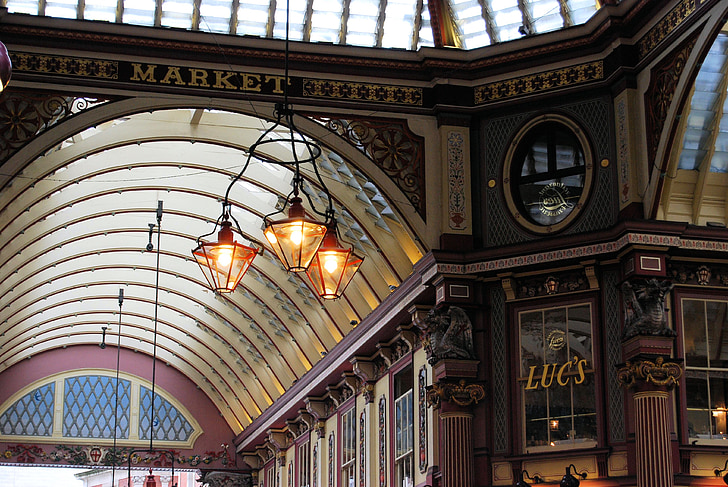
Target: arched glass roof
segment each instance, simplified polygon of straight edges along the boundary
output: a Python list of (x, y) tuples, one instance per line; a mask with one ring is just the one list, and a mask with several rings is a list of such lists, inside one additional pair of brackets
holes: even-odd
[[(585, 23), (599, 8), (600, 0), (290, 0), (290, 18), (289, 39), (294, 40), (371, 47), (395, 48), (412, 50), (434, 45), (433, 24), (430, 17), (431, 8), (439, 12), (440, 31), (454, 31), (456, 39), (451, 45), (472, 49), (519, 38), (525, 35), (543, 33)], [(285, 38), (286, 3), (278, 0), (6, 0), (9, 12), (53, 17), (194, 30), (222, 34), (245, 35), (269, 38)]]

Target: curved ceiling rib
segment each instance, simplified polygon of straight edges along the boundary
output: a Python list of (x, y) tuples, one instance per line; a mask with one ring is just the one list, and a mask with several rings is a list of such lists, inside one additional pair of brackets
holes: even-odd
[[(164, 201), (161, 239), (157, 353), (159, 360), (185, 373), (209, 395), (236, 433), (246, 426), (307, 371), (388, 295), (412, 271), (412, 265), (425, 252), (389, 203), (402, 195), (386, 197), (357, 166), (325, 148), (320, 169), (333, 198), (342, 234), (366, 259), (343, 299), (322, 302), (311, 292), (306, 277), (285, 272), (270, 249), (258, 256), (236, 292), (221, 297), (209, 291), (191, 252), (197, 237), (211, 231), (220, 212), (223, 193), (244, 162), (247, 148), (269, 123), (249, 115), (212, 110), (165, 109), (125, 116), (77, 133), (26, 164), (0, 192), (0, 371), (48, 349), (80, 344), (100, 344), (103, 326), (107, 328), (106, 338), (112, 349), (118, 337), (118, 288), (124, 288), (120, 345), (141, 353), (152, 354), (155, 307), (156, 253), (145, 250), (158, 201)], [(247, 238), (263, 243), (262, 216), (275, 212), (290, 189), (291, 168), (254, 161), (230, 194), (233, 212)], [(326, 197), (310, 173), (305, 189), (317, 205)], [(286, 146), (270, 143), (272, 157), (285, 158)]]

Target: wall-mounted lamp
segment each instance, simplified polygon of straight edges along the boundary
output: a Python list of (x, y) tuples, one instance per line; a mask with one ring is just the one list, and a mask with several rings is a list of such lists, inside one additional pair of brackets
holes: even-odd
[(547, 294), (551, 295), (557, 293), (559, 288), (559, 280), (552, 276), (549, 276), (546, 280), (544, 284)]
[[(723, 468), (721, 469), (715, 469), (713, 473), (717, 476), (719, 476), (723, 473), (728, 471), (728, 460), (726, 460), (726, 461)], [(728, 484), (728, 473), (725, 473), (725, 475), (723, 475), (723, 481), (727, 486)]]
[(708, 285), (710, 280), (711, 274), (710, 270), (707, 266), (703, 265), (698, 268), (697, 272), (697, 276), (698, 284), (703, 285)]
[(527, 478), (532, 479), (535, 484), (539, 484), (543, 483), (543, 479), (539, 476), (535, 474), (532, 478), (526, 470), (521, 470), (519, 475), (519, 479), (514, 485), (514, 487), (531, 487), (524, 479), (524, 473)]
[(586, 472), (579, 473), (574, 465), (570, 463), (570, 465), (566, 467), (566, 472), (562, 479), (560, 483), (560, 487), (579, 487), (580, 481), (570, 473), (573, 468), (574, 473), (583, 479), (584, 479), (588, 476)]

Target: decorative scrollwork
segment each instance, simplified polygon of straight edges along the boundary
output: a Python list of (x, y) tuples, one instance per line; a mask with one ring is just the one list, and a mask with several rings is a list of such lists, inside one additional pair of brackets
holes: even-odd
[(617, 373), (617, 377), (619, 381), (624, 387), (629, 388), (634, 387), (638, 381), (643, 381), (646, 383), (651, 383), (657, 386), (670, 388), (679, 385), (679, 379), (682, 374), (682, 369), (679, 364), (672, 362), (665, 362), (664, 357), (658, 357), (654, 362), (649, 360), (644, 359), (636, 361), (627, 361), (624, 366), (620, 367)]
[(467, 384), (464, 379), (457, 383), (443, 382), (438, 382), (429, 387), (427, 393), (427, 403), (434, 408), (439, 408), (442, 401), (451, 402), (459, 406), (466, 407), (477, 403), (485, 397), (485, 392), (483, 386), (479, 384)]
[(0, 102), (0, 162), (6, 161), (14, 152), (41, 133), (72, 115), (109, 101), (108, 99), (92, 98), (81, 98), (50, 93), (12, 92), (8, 91)]
[(345, 120), (307, 114), (306, 115), (323, 124), (329, 129), (356, 147), (367, 156), (394, 181), (405, 194), (420, 216), (425, 219), (424, 138), (411, 132), (405, 120), (375, 119)]

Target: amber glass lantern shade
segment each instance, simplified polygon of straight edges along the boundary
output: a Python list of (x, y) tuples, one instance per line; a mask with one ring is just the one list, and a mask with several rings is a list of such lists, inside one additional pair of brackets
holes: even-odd
[(300, 197), (292, 197), (288, 213), (289, 217), (281, 220), (268, 222), (264, 232), (266, 238), (281, 262), (288, 271), (301, 272), (307, 269), (321, 244), (326, 232), (326, 225), (307, 218)]
[(250, 266), (259, 250), (234, 241), (231, 222), (227, 220), (223, 220), (218, 236), (218, 242), (199, 243), (193, 254), (212, 290), (219, 293), (226, 293), (234, 291), (240, 281)]
[(364, 260), (356, 255), (351, 248), (342, 247), (337, 238), (335, 225), (330, 225), (323, 241), (306, 272), (317, 294), (324, 299), (335, 299), (341, 296)]
[(7, 50), (4, 44), (0, 41), (0, 93), (4, 90), (8, 84), (10, 80), (12, 69), (12, 64)]

